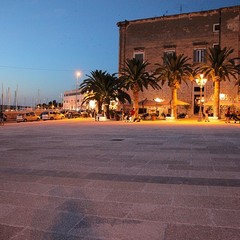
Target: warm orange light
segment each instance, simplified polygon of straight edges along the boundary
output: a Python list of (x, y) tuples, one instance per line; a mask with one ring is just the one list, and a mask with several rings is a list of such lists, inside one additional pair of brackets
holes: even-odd
[(164, 100), (160, 98), (158, 98), (158, 97), (154, 99), (156, 102), (163, 102)]
[(207, 82), (207, 79), (203, 77), (205, 76), (202, 74), (200, 74), (200, 77), (196, 79), (195, 79), (197, 84), (200, 86), (201, 89)]

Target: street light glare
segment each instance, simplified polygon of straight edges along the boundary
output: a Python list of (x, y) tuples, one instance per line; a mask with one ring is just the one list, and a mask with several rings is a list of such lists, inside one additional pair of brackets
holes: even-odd
[(81, 76), (81, 72), (79, 71), (77, 71), (76, 74), (77, 77), (80, 77)]
[(195, 79), (197, 84), (200, 86), (201, 89), (207, 82), (207, 79), (203, 77), (205, 76), (202, 74), (200, 74), (200, 77), (196, 79)]
[(157, 97), (158, 98), (153, 99), (157, 102), (163, 102), (164, 100)]

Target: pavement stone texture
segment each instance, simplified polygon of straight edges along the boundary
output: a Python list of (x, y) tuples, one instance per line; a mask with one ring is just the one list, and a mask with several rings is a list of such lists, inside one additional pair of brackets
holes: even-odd
[(129, 240), (240, 240), (240, 124), (226, 124), (222, 122), (200, 123), (196, 121), (167, 122), (163, 121), (132, 123), (116, 122), (97, 122), (87, 119), (66, 120), (25, 123), (10, 123), (0, 128), (0, 240)]

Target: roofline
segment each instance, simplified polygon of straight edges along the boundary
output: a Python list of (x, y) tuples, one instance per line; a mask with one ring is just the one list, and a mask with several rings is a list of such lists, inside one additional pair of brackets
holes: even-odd
[(200, 14), (208, 13), (212, 12), (217, 11), (228, 9), (235, 8), (240, 8), (240, 5), (236, 5), (232, 6), (226, 7), (216, 9), (204, 10), (205, 11), (190, 12), (178, 14), (169, 15), (165, 15), (157, 17), (144, 18), (140, 19), (130, 20), (126, 20), (117, 22), (117, 26), (120, 27), (127, 24), (137, 22), (144, 21), (148, 21), (164, 19), (169, 18), (175, 17), (175, 18), (180, 16), (183, 17), (184, 15), (187, 16), (191, 14), (197, 14), (202, 13)]

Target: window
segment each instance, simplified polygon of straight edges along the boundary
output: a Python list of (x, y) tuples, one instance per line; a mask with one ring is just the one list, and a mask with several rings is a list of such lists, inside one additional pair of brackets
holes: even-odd
[(170, 51), (165, 51), (164, 53), (163, 60), (164, 58), (164, 63), (165, 65), (166, 61), (167, 56), (173, 56), (175, 54), (175, 50), (168, 50)]
[(220, 31), (220, 25), (218, 22), (217, 24), (213, 24), (213, 32), (217, 33), (218, 32)]
[(134, 57), (137, 61), (138, 60), (142, 62), (144, 61), (144, 53), (142, 52), (136, 52), (134, 53)]
[(194, 63), (201, 63), (206, 62), (206, 49), (194, 49), (193, 58)]
[[(194, 87), (194, 92), (200, 92), (200, 90), (201, 92), (200, 87)], [(202, 89), (203, 93), (204, 91), (204, 86)]]
[[(233, 58), (234, 64), (236, 66), (240, 65), (240, 58), (235, 58), (234, 60)], [(239, 78), (239, 82), (240, 84), (240, 80)]]

